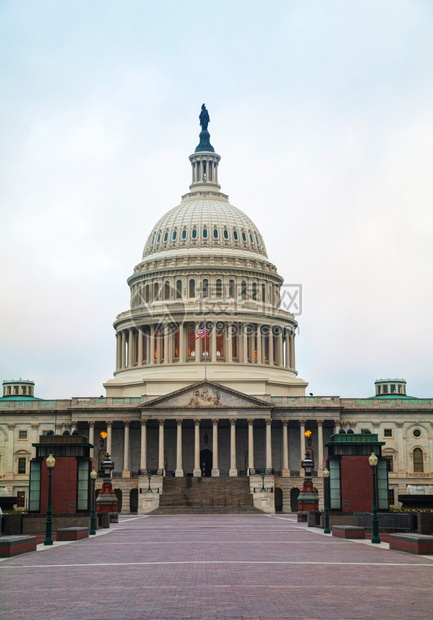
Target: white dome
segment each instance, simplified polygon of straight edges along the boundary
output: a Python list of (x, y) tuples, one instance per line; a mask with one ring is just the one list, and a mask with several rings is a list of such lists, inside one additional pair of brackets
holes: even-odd
[(242, 252), (251, 252), (267, 258), (266, 248), (261, 235), (256, 226), (248, 216), (240, 210), (229, 203), (225, 195), (216, 192), (212, 195), (199, 196), (191, 194), (187, 194), (179, 205), (170, 210), (157, 222), (148, 238), (143, 253), (143, 260), (151, 255), (172, 250), (215, 248), (238, 250)]

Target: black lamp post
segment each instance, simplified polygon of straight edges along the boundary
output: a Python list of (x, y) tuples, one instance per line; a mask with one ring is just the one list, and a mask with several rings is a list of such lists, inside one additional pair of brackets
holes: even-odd
[(372, 469), (373, 491), (372, 521), (372, 536), (371, 543), (376, 544), (380, 544), (379, 529), (379, 524), (377, 508), (376, 489), (376, 475), (378, 460), (378, 458), (374, 452), (372, 452), (368, 460), (370, 465)]
[(329, 480), (330, 472), (326, 467), (323, 471), (324, 485), (324, 505), (325, 509), (324, 526), (324, 533), (328, 534), (332, 532), (331, 531), (329, 525), (329, 503), (328, 499), (329, 491)]
[(313, 469), (314, 463), (312, 459), (310, 458), (308, 454), (306, 454), (304, 459), (301, 463), (301, 467), (304, 468), (306, 478), (311, 478), (312, 476)]
[(97, 477), (97, 473), (95, 469), (93, 469), (90, 474), (90, 477), (92, 481), (92, 497), (91, 520), (91, 527), (89, 533), (91, 535), (96, 535), (96, 531), (95, 527), (96, 523), (95, 504), (95, 481)]
[(52, 521), (53, 523), (52, 514), (51, 496), (52, 482), (52, 471), (55, 465), (55, 459), (51, 453), (46, 460), (46, 465), (48, 469), (48, 503), (47, 508), (46, 531), (46, 536), (44, 541), (44, 545), (53, 545), (52, 534)]

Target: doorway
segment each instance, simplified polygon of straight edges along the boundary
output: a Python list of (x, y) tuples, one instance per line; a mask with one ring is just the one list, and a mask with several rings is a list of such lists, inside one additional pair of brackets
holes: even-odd
[(292, 488), (290, 492), (290, 500), (291, 512), (295, 514), (298, 510), (298, 497), (301, 491), (297, 488)]
[(138, 490), (137, 488), (133, 488), (130, 492), (130, 513), (137, 513), (138, 509)]
[(275, 511), (278, 512), (282, 512), (283, 508), (283, 490), (280, 488), (276, 487), (275, 490)]
[(200, 461), (201, 473), (202, 477), (210, 477), (212, 469), (212, 452), (208, 449), (203, 449), (200, 453)]

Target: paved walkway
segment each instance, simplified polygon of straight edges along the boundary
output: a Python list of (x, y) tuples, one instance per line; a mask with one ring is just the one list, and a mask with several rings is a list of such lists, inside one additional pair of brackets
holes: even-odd
[(97, 536), (73, 543), (56, 543), (52, 548), (0, 561), (0, 609), (2, 618), (42, 618), (46, 620), (135, 619), (275, 619), (286, 618), (332, 620), (367, 619), (384, 620), (433, 619), (433, 556), (417, 556), (388, 550), (388, 546), (337, 539), (297, 522), (294, 516), (238, 515), (192, 516), (124, 516), (108, 530), (100, 530)]

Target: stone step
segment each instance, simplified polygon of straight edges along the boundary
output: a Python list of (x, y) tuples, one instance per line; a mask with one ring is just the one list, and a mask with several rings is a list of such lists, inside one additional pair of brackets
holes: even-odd
[(245, 507), (237, 506), (239, 507), (231, 506), (226, 507), (218, 506), (203, 506), (199, 507), (191, 506), (167, 506), (161, 507), (161, 506), (150, 514), (155, 515), (165, 515), (188, 514), (263, 514), (263, 512), (251, 506)]
[(251, 510), (255, 512), (253, 505), (253, 499), (250, 491), (248, 478), (165, 478), (163, 484), (163, 491), (160, 497), (160, 510), (167, 509), (167, 513), (175, 514), (174, 510), (178, 511), (182, 508), (189, 512), (199, 511), (219, 513), (227, 513), (232, 512), (237, 513)]

